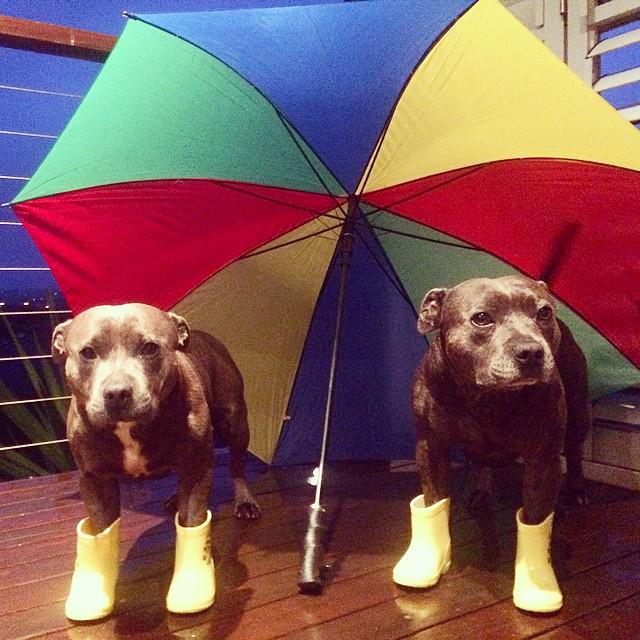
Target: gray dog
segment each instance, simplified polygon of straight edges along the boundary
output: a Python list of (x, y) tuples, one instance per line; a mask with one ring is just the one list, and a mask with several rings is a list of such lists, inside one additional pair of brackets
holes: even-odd
[(249, 438), (242, 377), (224, 345), (204, 332), (190, 330), (184, 318), (144, 304), (94, 307), (55, 327), (52, 339), (52, 355), (63, 367), (72, 396), (67, 422), (67, 432), (72, 452), (80, 472), (80, 490), (89, 515), (78, 524), (76, 564), (65, 614), (73, 620), (91, 620), (107, 616), (113, 608), (118, 566), (120, 518), (119, 477), (149, 477), (173, 470), (178, 474), (175, 569), (167, 598), (167, 609), (179, 613), (190, 613), (210, 607), (215, 595), (215, 579), (210, 547), (211, 512), (207, 509), (212, 479), (213, 449), (213, 428), (230, 448), (230, 472), (234, 482), (237, 518), (257, 518), (260, 511), (247, 486), (244, 475), (244, 460)]
[(555, 305), (545, 284), (518, 275), (492, 279), (482, 278), (466, 281), (451, 289), (433, 289), (426, 294), (419, 311), (418, 331), (440, 330), (417, 369), (413, 389), (413, 405), (418, 437), (416, 456), (423, 492), (411, 502), (412, 540), (408, 550), (394, 569), (394, 581), (409, 587), (429, 587), (450, 567), (449, 507), (448, 476), (450, 447), (457, 446), (474, 462), (492, 466), (507, 464), (521, 456), (523, 463), (523, 508), (517, 512), (517, 547), (513, 602), (521, 609), (538, 612), (552, 612), (562, 607), (562, 597), (548, 554), (554, 512), (561, 481), (560, 455), (564, 445), (567, 460), (569, 493), (580, 503), (583, 495), (582, 446), (590, 425), (585, 358), (566, 326), (556, 318)]

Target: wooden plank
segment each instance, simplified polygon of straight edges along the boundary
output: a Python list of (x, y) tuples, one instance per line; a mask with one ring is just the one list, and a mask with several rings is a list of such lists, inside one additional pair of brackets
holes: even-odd
[(537, 616), (518, 611), (509, 599), (501, 601), (493, 605), (410, 636), (417, 640), (433, 640), (447, 638), (454, 638), (462, 640), (466, 638), (489, 638), (496, 640), (533, 637), (591, 613), (625, 598), (630, 597), (640, 592), (640, 553), (635, 553), (617, 560), (578, 574), (563, 584), (565, 603), (561, 611), (551, 616)]
[(0, 15), (0, 46), (70, 57), (99, 62), (103, 62), (115, 45), (117, 38), (113, 36), (86, 30), (8, 16)]
[[(79, 494), (77, 471), (70, 476), (66, 476), (59, 482), (55, 476), (50, 476), (52, 485), (44, 490), (40, 484), (32, 493), (24, 486), (18, 491), (10, 491), (5, 494), (0, 484), (0, 548), (4, 545), (9, 545), (12, 540), (21, 541), (22, 535), (26, 538), (39, 535), (39, 527), (45, 529), (50, 522), (55, 526), (66, 526), (63, 521), (81, 518), (85, 512)], [(123, 508), (138, 509), (163, 503), (169, 497), (176, 492), (176, 476), (169, 475), (164, 478), (126, 482), (121, 483), (122, 504)], [(229, 500), (232, 487), (226, 464), (220, 464), (215, 467), (213, 482), (214, 504)], [(255, 493), (270, 492), (278, 488), (271, 477), (261, 482), (267, 467), (262, 463), (248, 464), (247, 478)]]
[(41, 492), (43, 487), (49, 488), (53, 488), (59, 483), (63, 483), (74, 480), (77, 475), (77, 471), (68, 471), (60, 473), (8, 481), (0, 483), (0, 496), (2, 496), (2, 505), (11, 501), (11, 497), (25, 491), (32, 492)]
[(640, 595), (635, 595), (575, 620), (551, 632), (538, 636), (539, 640), (583, 640), (587, 638), (591, 640), (638, 640), (640, 625)]

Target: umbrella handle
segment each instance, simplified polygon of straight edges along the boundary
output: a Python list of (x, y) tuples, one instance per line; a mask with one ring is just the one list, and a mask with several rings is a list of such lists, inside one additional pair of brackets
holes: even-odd
[(309, 522), (307, 532), (303, 541), (301, 553), (301, 560), (298, 578), (298, 584), (300, 592), (306, 594), (319, 594), (322, 590), (322, 561), (324, 554), (324, 547), (326, 539), (326, 526), (324, 520), (326, 512), (321, 506), (311, 505), (309, 509)]

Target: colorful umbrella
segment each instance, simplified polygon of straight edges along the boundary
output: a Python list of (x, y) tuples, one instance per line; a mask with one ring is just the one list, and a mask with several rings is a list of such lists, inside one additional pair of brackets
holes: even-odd
[(340, 258), (334, 259), (345, 220), (353, 230), (341, 349), (337, 356), (333, 423), (329, 452), (334, 458), (412, 456), (412, 427), (408, 406), (409, 378), (424, 346), (414, 330), (414, 310), (425, 290), (477, 275), (500, 275), (517, 270), (536, 278), (547, 271), (564, 317), (589, 355), (594, 396), (640, 380), (640, 231), (636, 211), (640, 188), (640, 135), (494, 0), (379, 0), (369, 2), (133, 16), (95, 83), (44, 162), (12, 205), (47, 260), (71, 308), (76, 312), (93, 304), (142, 301), (185, 314), (194, 326), (212, 331), (227, 343), (245, 376), (252, 426), (252, 451), (267, 462), (317, 461), (327, 372), (330, 368)]

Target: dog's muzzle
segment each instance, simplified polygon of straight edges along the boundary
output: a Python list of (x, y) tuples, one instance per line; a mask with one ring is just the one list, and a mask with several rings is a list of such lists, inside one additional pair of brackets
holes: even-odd
[(114, 376), (103, 385), (96, 398), (96, 402), (87, 408), (93, 410), (94, 420), (98, 423), (113, 423), (123, 421), (147, 422), (152, 419), (157, 408), (148, 389), (137, 384), (135, 380), (129, 376)]
[(133, 388), (129, 385), (122, 384), (118, 385), (113, 385), (108, 387), (103, 390), (103, 404), (106, 414), (111, 418), (117, 420), (129, 417), (133, 407)]
[(512, 357), (522, 372), (529, 375), (542, 372), (545, 362), (545, 351), (542, 345), (538, 342), (534, 340), (522, 340), (512, 345)]
[(537, 340), (527, 337), (520, 337), (509, 340), (487, 363), (487, 368), (481, 367), (478, 371), (476, 379), (478, 384), (482, 386), (508, 388), (518, 388), (542, 382), (547, 382), (550, 378), (555, 365), (552, 354), (546, 345)]

